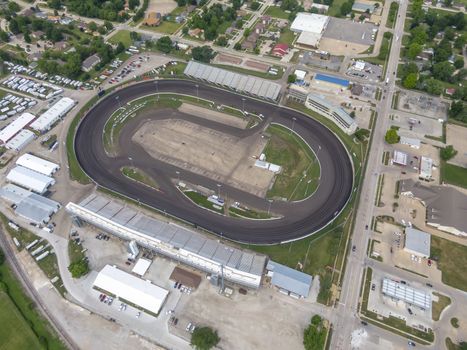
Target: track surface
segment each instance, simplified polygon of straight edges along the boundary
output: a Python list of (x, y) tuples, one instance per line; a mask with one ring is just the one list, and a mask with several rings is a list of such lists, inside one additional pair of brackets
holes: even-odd
[[(271, 208), (272, 212), (281, 214), (284, 218), (273, 220), (245, 220), (225, 217), (197, 207), (175, 188), (172, 181), (178, 177), (183, 181), (199, 184), (216, 191), (218, 182), (152, 158), (140, 147), (130, 140), (131, 130), (134, 130), (136, 121), (132, 121), (125, 125), (120, 134), (120, 154), (116, 157), (109, 157), (104, 150), (102, 136), (105, 123), (110, 116), (118, 107), (117, 95), (122, 105), (139, 97), (155, 93), (154, 81), (149, 81), (124, 88), (105, 98), (88, 113), (79, 126), (75, 139), (75, 152), (83, 170), (98, 184), (213, 232), (224, 237), (235, 241), (254, 244), (273, 244), (304, 237), (325, 227), (345, 205), (351, 194), (353, 182), (353, 171), (351, 162), (345, 148), (332, 132), (320, 123), (299, 112), (260, 101), (241, 96), (237, 94), (190, 81), (180, 80), (158, 80), (158, 93), (175, 93), (193, 95), (222, 104), (243, 108), (244, 102), (245, 110), (265, 115), (265, 121), (249, 132), (254, 132), (271, 122), (278, 123), (293, 129), (310, 145), (319, 160), (321, 168), (321, 177), (318, 189), (310, 198), (300, 202), (273, 202)], [(124, 166), (133, 166), (144, 170), (158, 182), (161, 191), (152, 190), (130, 180), (121, 174), (120, 168)], [(221, 196), (231, 198), (266, 211), (269, 205), (267, 201), (232, 187), (223, 184), (221, 188)], [(169, 112), (165, 118), (181, 118), (193, 121), (228, 133), (233, 132), (231, 127), (196, 117)], [(159, 113), (155, 111), (153, 116), (161, 118)]]

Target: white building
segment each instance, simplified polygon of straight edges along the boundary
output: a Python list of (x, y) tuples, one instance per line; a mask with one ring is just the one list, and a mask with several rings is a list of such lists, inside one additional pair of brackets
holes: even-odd
[(304, 32), (308, 32), (322, 34), (326, 28), (329, 21), (329, 17), (324, 15), (315, 14), (309, 13), (298, 13), (296, 17), (291, 26), (291, 30), (299, 33)]
[(37, 172), (47, 176), (51, 176), (59, 169), (59, 165), (41, 158), (40, 158), (28, 153), (21, 155), (17, 160), (16, 164)]
[(117, 202), (98, 195), (92, 195), (82, 201), (79, 205), (71, 202), (67, 204), (66, 209), (73, 216), (78, 218), (127, 241), (135, 240), (141, 246), (202, 271), (218, 276), (222, 276), (229, 281), (252, 288), (259, 288), (266, 263), (266, 256), (238, 249), (177, 225), (160, 221), (136, 211)]
[(35, 116), (29, 113), (24, 113), (21, 115), (0, 131), (0, 143), (5, 144), (17, 134), (25, 127), (31, 123), (35, 118)]
[(420, 169), (419, 178), (425, 180), (431, 180), (432, 178), (432, 174), (433, 160), (430, 158), (422, 156), (420, 162)]
[(6, 177), (8, 182), (14, 183), (25, 188), (37, 193), (42, 194), (46, 192), (49, 186), (55, 184), (55, 180), (51, 177), (49, 177), (29, 169), (19, 166), (17, 166), (11, 170)]
[(19, 151), (25, 147), (28, 144), (35, 139), (35, 135), (32, 131), (25, 129), (23, 129), (17, 134), (7, 142), (5, 146), (9, 149), (16, 150), (14, 151)]
[(412, 254), (414, 254), (423, 258), (429, 258), (430, 254), (431, 244), (431, 235), (423, 231), (418, 230), (408, 226), (405, 230), (405, 243), (404, 250)]
[(332, 120), (335, 124), (347, 134), (350, 135), (354, 133), (357, 129), (358, 125), (350, 115), (341, 108), (333, 105), (328, 102), (324, 99), (314, 94), (308, 94), (305, 104), (306, 107)]
[(305, 32), (304, 30), (299, 36), (296, 42), (296, 45), (300, 46), (306, 49), (317, 49), (319, 45), (322, 35), (321, 33)]
[(44, 113), (35, 121), (31, 125), (32, 128), (40, 132), (44, 132), (48, 130), (59, 120), (64, 116), (72, 109), (75, 104), (75, 101), (67, 97), (63, 97), (49, 109)]
[(143, 258), (139, 258), (141, 259), (138, 259), (132, 270), (132, 273), (136, 274), (142, 277), (143, 277), (149, 268), (152, 262), (153, 261)]
[(157, 315), (162, 307), (169, 293), (167, 290), (155, 285), (149, 281), (141, 279), (116, 268), (115, 266), (107, 265), (98, 273), (93, 285), (99, 289), (106, 291), (114, 295), (123, 302), (126, 301), (138, 306), (145, 310)]
[(422, 290), (415, 289), (399, 282), (397, 282), (388, 278), (384, 278), (382, 285), (382, 293), (387, 296), (391, 298), (403, 301), (409, 305), (413, 305), (425, 310), (430, 310), (432, 305), (431, 292), (426, 291)]
[(407, 160), (408, 156), (406, 153), (396, 150), (394, 150), (393, 157), (393, 163), (404, 166), (408, 165), (407, 164)]

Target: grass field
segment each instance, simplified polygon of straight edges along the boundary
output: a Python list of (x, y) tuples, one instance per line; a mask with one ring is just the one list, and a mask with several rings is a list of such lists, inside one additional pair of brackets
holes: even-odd
[(195, 203), (205, 208), (216, 212), (223, 213), (223, 209), (219, 209), (215, 207), (214, 208), (214, 203), (208, 201), (207, 197), (202, 194), (199, 193), (194, 191), (184, 191), (183, 193), (191, 200)]
[(399, 4), (396, 2), (392, 2), (390, 6), (390, 8), (386, 24), (387, 29), (388, 28), (393, 28), (395, 23), (395, 19), (396, 19), (399, 7)]
[(276, 6), (271, 6), (266, 10), (265, 14), (275, 18), (284, 19), (288, 19), (290, 14), (281, 9), (280, 7)]
[(40, 349), (41, 345), (28, 324), (10, 298), (5, 292), (0, 291), (0, 324), (2, 325), (0, 328), (0, 350), (27, 349)]
[(163, 21), (160, 25), (155, 27), (149, 26), (144, 26), (146, 25), (140, 26), (144, 29), (162, 33), (171, 34), (175, 33), (183, 24), (184, 23), (178, 23), (170, 21)]
[[(51, 328), (47, 321), (42, 317), (29, 297), (25, 294), (20, 283), (15, 277), (7, 265), (0, 265), (0, 271), (1, 281), (8, 287), (8, 296), (2, 291), (0, 292), (1, 298), (0, 305), (2, 305), (0, 313), (0, 350), (38, 349), (61, 350), (67, 349)], [(13, 325), (18, 328), (12, 328), (13, 332), (9, 333), (3, 330), (9, 325)], [(11, 342), (12, 345), (19, 345), (16, 347), (5, 346), (5, 342)], [(14, 305), (3, 300), (5, 295)], [(3, 337), (9, 337), (12, 333), (16, 337), (12, 339), (7, 339)], [(36, 342), (31, 338), (30, 334), (36, 337)], [(6, 312), (4, 307), (9, 308), (11, 312)], [(13, 306), (16, 308), (16, 312), (10, 308)], [(14, 339), (17, 338), (23, 337), (26, 339)], [(21, 344), (27, 345), (23, 348)], [(43, 346), (36, 346), (39, 344)]]
[(123, 167), (121, 170), (123, 175), (127, 177), (136, 181), (154, 188), (158, 188), (156, 181), (146, 174), (140, 169), (139, 169), (132, 167)]
[(433, 293), (439, 298), (439, 302), (433, 302), (432, 311), (432, 318), (434, 321), (438, 321), (443, 310), (451, 304), (451, 299), (447, 296), (437, 293)]
[(342, 5), (342, 4), (346, 2), (346, 0), (334, 0), (331, 5), (326, 15), (336, 17), (340, 17), (340, 9)]
[(302, 141), (296, 134), (281, 126), (277, 125), (272, 125), (266, 131), (272, 136), (264, 150), (267, 162), (282, 166), (282, 171), (276, 178), (273, 187), (268, 191), (267, 198), (286, 198), (291, 201), (304, 199), (314, 192), (318, 185), (320, 174), (320, 168), (315, 156), (307, 144)]
[(237, 217), (249, 218), (254, 219), (267, 219), (271, 218), (271, 215), (266, 212), (254, 211), (256, 210), (239, 208), (233, 207), (229, 207), (229, 212), (230, 216)]
[(467, 247), (451, 241), (438, 237), (432, 235), (431, 242), (431, 255), (433, 258), (438, 257), (438, 267), (442, 272), (442, 282), (448, 285), (467, 292), (467, 276), (464, 272), (467, 267)]
[(451, 164), (441, 161), (441, 180), (447, 183), (465, 188), (467, 188), (467, 168), (465, 168)]
[(282, 43), (292, 46), (292, 44), (295, 38), (295, 33), (288, 28), (285, 28), (283, 32), (281, 34), (278, 43)]
[(132, 41), (130, 35), (130, 31), (128, 30), (118, 30), (109, 40), (109, 42), (114, 44), (118, 44), (118, 42), (122, 42), (122, 43), (127, 49), (130, 45), (131, 47)]

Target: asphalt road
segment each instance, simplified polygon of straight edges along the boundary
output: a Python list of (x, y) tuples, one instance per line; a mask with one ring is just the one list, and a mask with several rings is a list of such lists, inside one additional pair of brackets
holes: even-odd
[[(152, 158), (142, 149), (130, 144), (115, 158), (108, 156), (104, 150), (102, 136), (105, 123), (112, 113), (119, 105), (116, 96), (122, 105), (139, 97), (154, 93), (156, 88), (153, 81), (147, 81), (121, 89), (106, 97), (89, 112), (80, 124), (75, 137), (75, 151), (79, 162), (84, 170), (98, 185), (108, 188), (224, 237), (238, 242), (254, 244), (273, 244), (301, 238), (311, 234), (326, 226), (342, 210), (351, 194), (353, 183), (353, 168), (348, 154), (338, 138), (319, 122), (299, 112), (258, 100), (245, 97), (231, 92), (186, 80), (158, 80), (158, 93), (166, 92), (193, 95), (222, 104), (234, 106), (266, 116), (264, 123), (275, 122), (294, 129), (310, 146), (317, 156), (321, 167), (321, 177), (319, 186), (314, 195), (304, 201), (291, 203), (277, 202), (272, 203), (271, 211), (282, 214), (284, 218), (273, 220), (247, 220), (225, 217), (200, 208), (192, 203), (174, 187), (171, 179), (177, 179), (176, 171), (180, 172), (180, 178), (216, 190), (218, 182), (159, 161)], [(133, 166), (143, 169), (156, 179), (162, 191), (152, 190), (128, 179), (120, 173), (121, 166)], [(222, 195), (243, 202), (256, 201), (258, 209), (267, 209), (269, 202), (223, 184)]]

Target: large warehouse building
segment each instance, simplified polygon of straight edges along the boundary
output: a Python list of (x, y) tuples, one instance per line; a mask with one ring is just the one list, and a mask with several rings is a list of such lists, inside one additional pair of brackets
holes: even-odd
[(304, 48), (317, 49), (320, 41), (329, 21), (329, 17), (323, 15), (308, 13), (298, 13), (296, 17), (291, 26), (291, 30), (295, 32), (300, 34), (296, 42), (296, 44)]
[(273, 101), (277, 101), (280, 95), (281, 85), (270, 81), (252, 76), (240, 74), (194, 61), (190, 61), (185, 69), (184, 74), (195, 79), (197, 79), (242, 93), (243, 93)]
[(48, 187), (55, 184), (55, 180), (51, 177), (44, 175), (29, 169), (21, 166), (17, 166), (11, 170), (6, 177), (9, 182), (16, 184), (39, 194), (43, 194), (47, 191)]
[(427, 233), (411, 227), (407, 227), (405, 230), (405, 244), (404, 249), (410, 253), (414, 254), (423, 258), (429, 258), (430, 254), (431, 242), (431, 236)]
[(323, 98), (317, 95), (313, 94), (308, 94), (305, 104), (306, 107), (332, 120), (335, 124), (347, 134), (350, 135), (354, 133), (357, 129), (357, 124), (353, 118), (341, 108), (333, 105), (328, 102)]
[(17, 160), (16, 164), (37, 172), (47, 176), (51, 176), (59, 169), (59, 165), (28, 153), (21, 155)]
[(75, 101), (67, 97), (63, 97), (49, 109), (44, 113), (36, 120), (31, 124), (31, 128), (40, 132), (44, 132), (50, 129), (51, 127), (71, 110), (75, 104)]
[(116, 268), (116, 266), (106, 265), (98, 274), (94, 282), (94, 286), (115, 296), (123, 302), (129, 302), (142, 308), (156, 315), (159, 313), (168, 295), (168, 291), (167, 290), (153, 284), (149, 281), (141, 279)]
[(0, 144), (5, 144), (17, 134), (25, 127), (31, 123), (35, 118), (35, 116), (29, 113), (24, 113), (21, 115), (0, 131)]
[(266, 263), (266, 256), (248, 252), (229, 246), (216, 240), (207, 238), (203, 235), (177, 225), (157, 220), (116, 202), (99, 195), (91, 195), (79, 204), (69, 202), (65, 208), (71, 215), (102, 229), (125, 240), (137, 242), (139, 246), (145, 247), (170, 258), (211, 274), (223, 277), (229, 281), (252, 288), (259, 288)]

